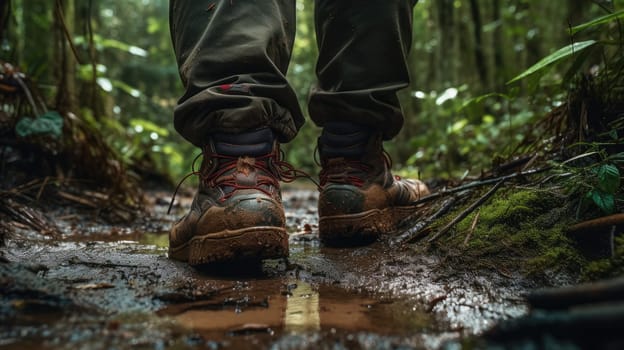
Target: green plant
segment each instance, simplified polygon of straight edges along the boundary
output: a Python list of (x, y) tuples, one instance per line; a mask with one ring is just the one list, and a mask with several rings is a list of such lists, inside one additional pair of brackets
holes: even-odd
[(569, 188), (569, 194), (574, 198), (580, 198), (577, 210), (577, 217), (586, 211), (593, 205), (607, 215), (617, 211), (617, 204), (624, 201), (624, 196), (621, 178), (621, 169), (624, 165), (624, 153), (609, 154), (602, 144), (596, 143), (577, 145), (587, 147), (591, 150), (558, 164), (559, 169), (570, 176), (564, 183)]

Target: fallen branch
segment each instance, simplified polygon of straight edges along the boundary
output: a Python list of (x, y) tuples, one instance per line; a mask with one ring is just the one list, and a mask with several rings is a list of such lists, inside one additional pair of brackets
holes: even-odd
[(1, 201), (0, 211), (3, 211), (11, 217), (17, 222), (21, 223), (45, 235), (49, 235), (56, 236), (60, 234), (59, 229), (42, 214), (34, 209), (20, 204), (10, 199)]
[(540, 309), (564, 309), (573, 306), (579, 305), (605, 302), (624, 301), (624, 277), (605, 281), (596, 282), (563, 288), (546, 289), (533, 292), (527, 296), (527, 300), (532, 307)]
[(532, 175), (536, 174), (552, 169), (552, 167), (548, 166), (547, 167), (520, 172), (495, 178), (487, 179), (482, 180), (468, 183), (467, 184), (434, 193), (415, 201), (408, 205), (413, 206), (428, 202), (435, 199), (452, 194), (464, 191), (465, 190), (497, 183), (503, 181), (503, 182), (509, 180), (520, 177)]
[(446, 233), (455, 225), (466, 217), (487, 200), (498, 190), (505, 181), (505, 179), (501, 179), (489, 191), (457, 216), (437, 233), (426, 242), (428, 243), (432, 243), (436, 241), (440, 237)]
[(96, 209), (100, 207), (95, 203), (85, 198), (78, 196), (72, 194), (64, 191), (59, 190), (58, 192), (57, 190), (57, 195), (62, 198), (85, 206), (88, 207)]
[(578, 223), (568, 228), (567, 233), (571, 235), (587, 234), (593, 232), (604, 230), (604, 231), (608, 230), (612, 226), (624, 226), (624, 213), (619, 213), (590, 220)]
[(420, 221), (395, 240), (395, 244), (404, 244), (411, 243), (417, 239), (421, 238), (423, 229), (429, 226), (432, 222), (436, 220), (448, 212), (449, 209), (454, 205), (457, 200), (457, 197), (452, 197), (443, 202), (443, 203), (438, 211), (424, 220)]

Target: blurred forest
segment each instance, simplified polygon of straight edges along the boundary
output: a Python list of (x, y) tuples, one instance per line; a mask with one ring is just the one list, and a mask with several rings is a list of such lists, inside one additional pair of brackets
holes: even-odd
[[(498, 159), (507, 157), (517, 150), (518, 143), (529, 134), (540, 135), (535, 123), (546, 114), (566, 101), (569, 91), (583, 74), (587, 75), (603, 66), (610, 50), (621, 50), (621, 47), (607, 48), (613, 32), (598, 26), (572, 34), (573, 27), (610, 14), (621, 19), (624, 0), (565, 1), (517, 0), (421, 0), (414, 10), (414, 35), (410, 61), (412, 84), (401, 95), (406, 117), (405, 127), (399, 137), (386, 145), (401, 173), (420, 174), (424, 178), (477, 175)], [(144, 174), (163, 175), (172, 182), (189, 172), (195, 154), (199, 153), (177, 135), (172, 126), (172, 110), (182, 90), (171, 47), (168, 23), (168, 0), (5, 0), (1, 3), (0, 60), (14, 65), (37, 85), (47, 104), (62, 114), (70, 112), (102, 133), (106, 142), (129, 168)], [(298, 16), (296, 42), (288, 76), (304, 107), (309, 89), (315, 82), (315, 61), (317, 54), (313, 21), (313, 0), (297, 0)], [(318, 129), (309, 121), (297, 139), (286, 147), (287, 159), (297, 166), (316, 173), (313, 155)], [(513, 82), (508, 82), (545, 57), (573, 43), (589, 43), (575, 52), (569, 52), (550, 64), (543, 63), (535, 73)], [(607, 28), (619, 28), (619, 21), (610, 21)]]

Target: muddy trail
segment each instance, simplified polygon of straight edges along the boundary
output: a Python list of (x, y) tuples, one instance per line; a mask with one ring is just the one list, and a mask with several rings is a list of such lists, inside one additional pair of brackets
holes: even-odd
[(520, 317), (528, 311), (522, 295), (537, 285), (512, 272), (495, 268), (473, 272), (469, 269), (453, 269), (444, 259), (413, 246), (399, 248), (389, 236), (369, 246), (353, 248), (326, 248), (319, 243), (317, 231), (316, 193), (292, 188), (284, 193), (290, 240), (290, 259), (265, 261), (258, 269), (248, 266), (208, 271), (197, 270), (167, 258), (167, 231), (173, 221), (187, 210), (191, 198), (184, 198), (170, 215), (165, 214), (169, 192), (150, 193), (152, 205), (145, 210), (150, 213), (140, 224), (129, 227), (94, 224), (87, 218), (58, 211), (57, 222), (63, 231), (60, 237), (43, 236), (24, 229), (11, 235), (4, 250), (4, 261), (0, 264), (0, 288), (3, 292), (0, 302), (0, 349), (118, 349), (317, 348), (372, 348), (376, 349), (452, 347), (506, 319)]

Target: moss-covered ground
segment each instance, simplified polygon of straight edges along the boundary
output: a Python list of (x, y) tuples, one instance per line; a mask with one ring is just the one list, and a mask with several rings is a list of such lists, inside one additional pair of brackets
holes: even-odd
[[(554, 277), (568, 276), (574, 280), (585, 281), (611, 277), (624, 274), (624, 236), (615, 236), (615, 257), (606, 259), (592, 260), (583, 255), (576, 242), (565, 234), (568, 228), (583, 219), (577, 218), (577, 204), (558, 189), (543, 189), (512, 187), (498, 190), (497, 194), (460, 222), (434, 246), (454, 261), (453, 266), (468, 266), (478, 268), (494, 268), (505, 274), (520, 273), (528, 277), (540, 280), (547, 284)], [(461, 206), (435, 223), (434, 231), (443, 226), (458, 215), (466, 206)], [(474, 201), (480, 194), (476, 193), (470, 201)]]

